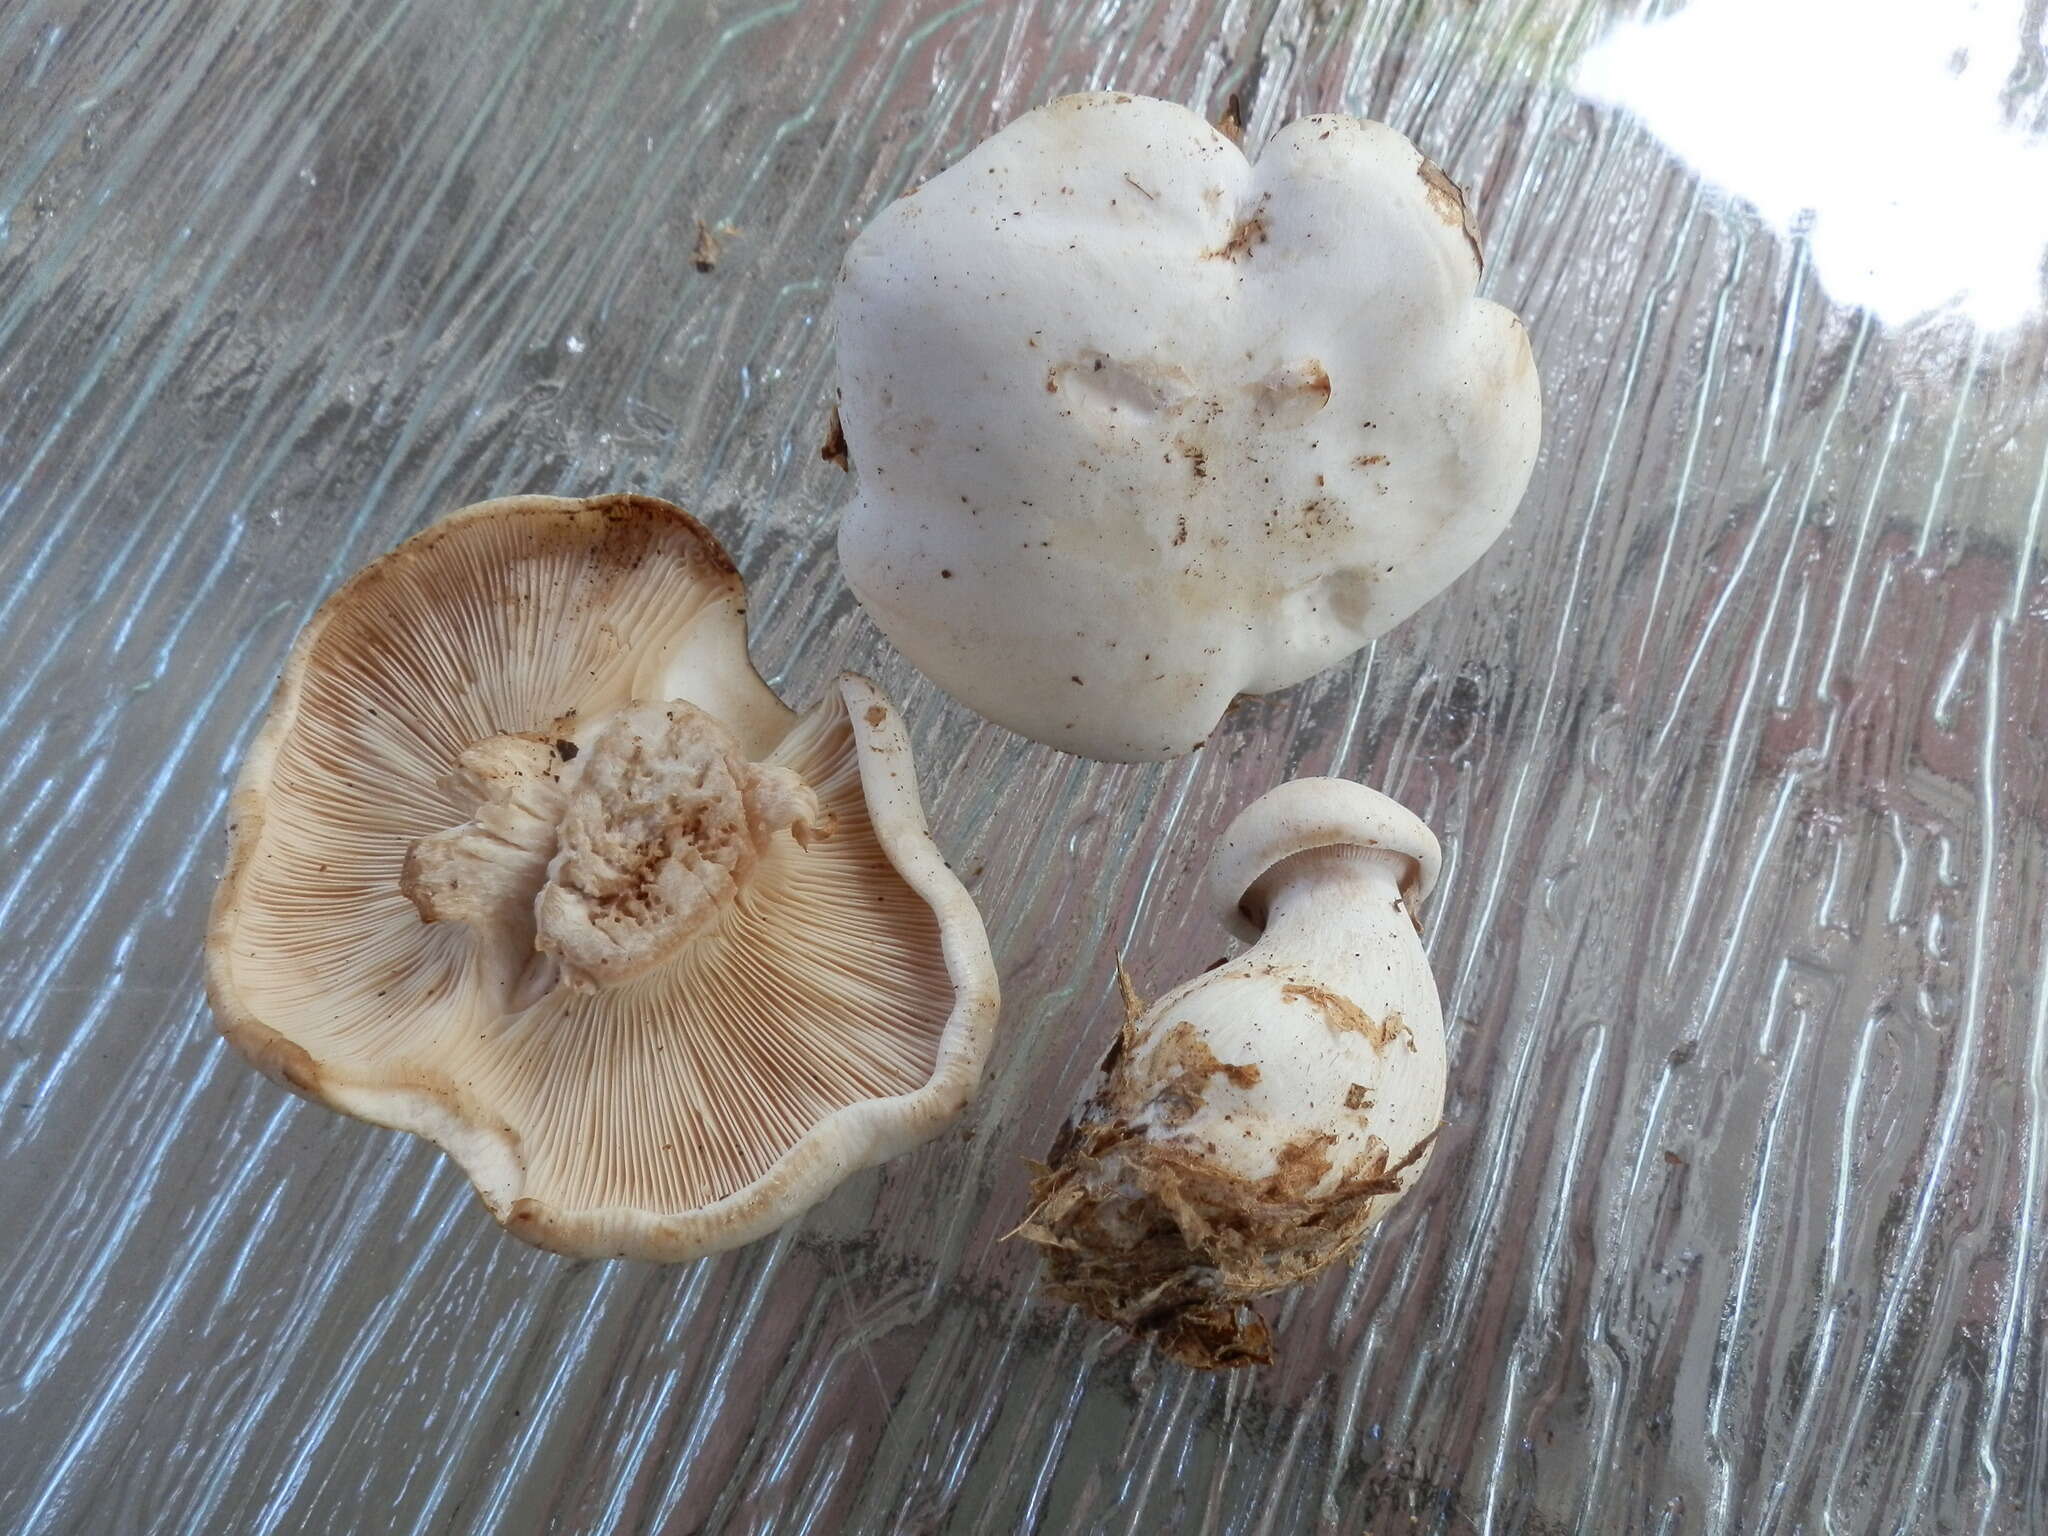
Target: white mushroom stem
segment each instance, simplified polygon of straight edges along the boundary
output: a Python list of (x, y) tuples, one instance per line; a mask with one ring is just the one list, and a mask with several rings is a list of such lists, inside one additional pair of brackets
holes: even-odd
[(1302, 780), (1275, 791), (1242, 813), (1211, 864), (1212, 889), (1235, 926), (1260, 932), (1252, 949), (1143, 1008), (1127, 993), (1127, 1019), (1098, 1093), (1061, 1135), (1021, 1232), (1045, 1248), (1050, 1292), (1106, 1320), (1156, 1338), (1173, 1357), (1205, 1367), (1258, 1363), (1271, 1357), (1267, 1330), (1246, 1302), (1304, 1280), (1343, 1257), (1417, 1177), (1441, 1120), (1446, 1073), (1441, 1011), (1412, 910), (1436, 873), (1436, 843), (1416, 819), (1373, 791), (1332, 780)]
[(1343, 1171), (1385, 1149), (1400, 1157), (1433, 1131), (1440, 1116), (1444, 1052), (1440, 1008), (1401, 884), (1412, 879), (1413, 861), (1391, 851), (1334, 846), (1294, 855), (1278, 866), (1255, 889), (1267, 911), (1264, 937), (1233, 963), (1182, 988), (1174, 1013), (1192, 1023), (1219, 1058), (1259, 1063), (1259, 1088), (1220, 1106), (1235, 1118), (1216, 1138), (1219, 1156), (1248, 1178), (1272, 1177), (1308, 1122), (1318, 1127), (1330, 1172), (1306, 1192), (1323, 1195), (1343, 1181)]
[(831, 832), (814, 790), (789, 768), (748, 762), (729, 729), (686, 701), (629, 704), (586, 724), (583, 743), (540, 735), (501, 735), (466, 750), (448, 788), (478, 801), (472, 820), (411, 845), (400, 885), (426, 922), (466, 922), (507, 967), (508, 1006), (523, 1007), (558, 981), (584, 993), (619, 985), (659, 967), (729, 908), (773, 837), (786, 830), (803, 847)]
[(830, 833), (816, 796), (792, 770), (747, 762), (730, 732), (709, 716), (680, 700), (617, 710), (597, 733), (558, 829), (560, 844), (536, 903), (537, 948), (555, 957), (568, 984), (582, 992), (618, 985), (661, 965), (729, 906), (775, 834), (788, 830), (801, 845)]

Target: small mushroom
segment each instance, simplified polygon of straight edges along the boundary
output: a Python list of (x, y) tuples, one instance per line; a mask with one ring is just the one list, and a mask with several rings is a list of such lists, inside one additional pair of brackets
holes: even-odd
[(1395, 801), (1350, 781), (1313, 777), (1281, 785), (1240, 812), (1210, 861), (1207, 885), (1218, 916), (1253, 947), (1145, 1007), (1125, 979), (1125, 1019), (1097, 1092), (1057, 1138), (1019, 1234), (1042, 1246), (1048, 1294), (1157, 1342), (1171, 1357), (1205, 1369), (1269, 1362), (1270, 1332), (1249, 1302), (1306, 1280), (1340, 1260), (1419, 1177), (1442, 1119), (1447, 1071), (1441, 1009), (1413, 915), (1439, 874), (1440, 850), (1428, 828)]
[(758, 1238), (821, 1198), (849, 1174), (931, 1137), (962, 1110), (976, 1085), (997, 1010), (997, 982), (979, 915), (925, 829), (905, 734), (886, 697), (849, 673), (801, 718), (776, 699), (747, 659), (742, 580), (709, 531), (678, 508), (644, 496), (506, 498), (455, 512), (355, 575), (302, 631), (232, 801), (229, 858), (206, 943), (210, 996), (228, 1041), (276, 1080), (337, 1110), (434, 1140), (464, 1168), (492, 1214), (522, 1238), (567, 1255), (682, 1260)]
[(1341, 660), (1412, 614), (1477, 559), (1503, 530), (1529, 479), (1540, 435), (1540, 391), (1528, 336), (1515, 314), (1476, 295), (1480, 248), (1462, 192), (1393, 127), (1343, 116), (1313, 116), (1285, 126), (1253, 159), (1217, 127), (1178, 105), (1117, 92), (1064, 97), (1023, 116), (874, 219), (849, 248), (833, 292), (839, 415), (857, 478), (838, 539), (849, 586), (904, 655), (965, 705), (1037, 741), (1094, 758), (1176, 757), (1203, 742), (1236, 695), (1283, 689)]

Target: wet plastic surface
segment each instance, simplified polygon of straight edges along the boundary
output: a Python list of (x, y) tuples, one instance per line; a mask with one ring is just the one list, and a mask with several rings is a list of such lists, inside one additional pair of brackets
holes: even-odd
[[(1619, 8), (1569, 4), (771, 5), (25, 4), (0, 22), (0, 1221), (0, 1527), (9, 1531), (2038, 1530), (2048, 1525), (2048, 1373), (2040, 1349), (2048, 1190), (2048, 586), (2037, 547), (2048, 489), (2048, 327), (1884, 318), (1831, 298), (1814, 243), (1704, 182), (1643, 126), (1573, 87)], [(495, 493), (617, 489), (678, 499), (714, 525), (752, 583), (756, 656), (799, 707), (848, 664), (876, 674), (911, 722), (934, 831), (987, 911), (1008, 1005), (985, 1091), (957, 1131), (850, 1186), (773, 1241), (690, 1267), (566, 1263), (504, 1237), (432, 1149), (289, 1099), (217, 1043), (198, 957), (230, 779), (294, 629), (347, 571), (440, 512)], [(1544, 371), (1549, 441), (1517, 524), (1473, 573), (1351, 667), (1234, 711), (1205, 751), (1166, 767), (1090, 766), (982, 726), (898, 662), (846, 597), (831, 551), (840, 472), (818, 458), (830, 390), (823, 306), (839, 251), (863, 217), (1030, 104), (1090, 84), (1249, 107), (1253, 139), (1304, 110), (1357, 110), (1395, 122), (1476, 195), (1492, 293), (1527, 317)], [(1451, 1117), (1425, 1181), (1342, 1274), (1278, 1311), (1275, 1368), (1202, 1378), (1033, 1299), (1034, 1257), (1013, 1241), (1027, 1170), (1083, 1091), (1116, 1019), (1114, 954), (1154, 991), (1227, 951), (1196, 885), (1211, 840), (1245, 800), (1302, 771), (1360, 776), (1423, 813), (1447, 851), (1427, 934), (1451, 1029)], [(2048, 117), (2038, 10), (2011, 5), (1999, 104), (2016, 131)], [(726, 233), (713, 271), (693, 263), (700, 225)]]

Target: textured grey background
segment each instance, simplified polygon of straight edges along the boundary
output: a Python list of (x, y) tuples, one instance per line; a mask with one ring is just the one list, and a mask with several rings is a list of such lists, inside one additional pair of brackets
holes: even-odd
[[(2048, 1172), (2048, 624), (2038, 533), (2048, 475), (2048, 328), (1984, 338), (1951, 321), (1889, 329), (1827, 300), (1803, 253), (1568, 82), (1573, 61), (1623, 8), (1564, 0), (736, 4), (14, 0), (0, 16), (0, 1528), (12, 1532), (2035, 1530), (2048, 1528), (2048, 1374), (2041, 1351)], [(294, 628), (347, 570), (441, 511), (494, 493), (614, 488), (671, 496), (713, 523), (754, 585), (757, 656), (799, 706), (844, 664), (875, 671), (913, 723), (934, 828), (988, 911), (1008, 1003), (986, 1090), (962, 1126), (753, 1249), (680, 1269), (561, 1262), (502, 1237), (431, 1150), (292, 1101), (222, 1050), (201, 999), (199, 945), (230, 778)], [(1493, 293), (1526, 315), (1545, 371), (1549, 444), (1516, 527), (1471, 576), (1348, 670), (1240, 709), (1204, 753), (1161, 769), (1087, 766), (983, 727), (914, 678), (851, 606), (830, 555), (838, 472), (816, 458), (829, 380), (823, 309), (838, 250), (873, 209), (1032, 103), (1083, 84), (1151, 91), (1207, 108), (1247, 91), (1255, 135), (1306, 109), (1362, 110), (1402, 126), (1478, 196)], [(1207, 844), (1236, 805), (1285, 774), (1359, 775), (1426, 814), (1450, 855), (1428, 936), (1452, 1025), (1452, 1120), (1427, 1179), (1352, 1266), (1285, 1308), (1277, 1368), (1223, 1379), (1193, 1375), (1032, 1299), (1033, 1257), (1009, 1242), (1026, 1175), (1102, 1053), (1116, 948), (1155, 989), (1223, 952), (1193, 892)], [(2038, 35), (2012, 79), (2013, 114), (2043, 119)], [(691, 269), (697, 220), (736, 226), (718, 271)]]

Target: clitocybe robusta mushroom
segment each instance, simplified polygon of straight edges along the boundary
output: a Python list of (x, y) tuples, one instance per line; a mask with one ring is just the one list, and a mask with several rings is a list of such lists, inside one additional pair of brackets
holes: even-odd
[(1342, 1259), (1421, 1174), (1442, 1118), (1447, 1071), (1440, 1003), (1416, 929), (1415, 909), (1437, 879), (1437, 840), (1411, 812), (1365, 786), (1330, 778), (1282, 784), (1240, 812), (1210, 861), (1210, 900), (1229, 928), (1257, 942), (1241, 955), (1144, 1006), (1125, 980), (1126, 1019), (1108, 1056), (1100, 1089), (1058, 1136), (1019, 1234), (1041, 1246), (1049, 1294), (1157, 1342), (1171, 1357), (1203, 1368), (1261, 1364), (1272, 1358), (1269, 1329), (1250, 1304), (1256, 1298), (1302, 1282)]
[(1494, 542), (1522, 495), (1538, 448), (1541, 401), (1528, 336), (1512, 312), (1473, 295), (1481, 267), (1477, 236), (1460, 190), (1392, 127), (1342, 116), (1312, 116), (1285, 127), (1254, 160), (1195, 112), (1146, 97), (1099, 93), (1066, 97), (1025, 115), (874, 219), (849, 249), (834, 291), (840, 429), (857, 479), (838, 542), (849, 585), (903, 654), (952, 695), (994, 721), (1063, 750), (1114, 760), (1171, 757), (1201, 744), (1235, 695), (1282, 689), (1342, 659), (1438, 593)]
[(850, 1173), (935, 1134), (964, 1107), (977, 1082), (997, 1011), (997, 983), (979, 915), (926, 832), (905, 734), (886, 697), (849, 673), (800, 719), (781, 704), (747, 660), (742, 581), (707, 529), (667, 502), (617, 495), (587, 500), (517, 497), (455, 512), (355, 576), (302, 632), (233, 798), (230, 856), (208, 938), (209, 990), (226, 1038), (280, 1082), (349, 1114), (429, 1137), (461, 1163), (492, 1213), (523, 1238), (567, 1254), (680, 1260), (759, 1237), (821, 1197)]

